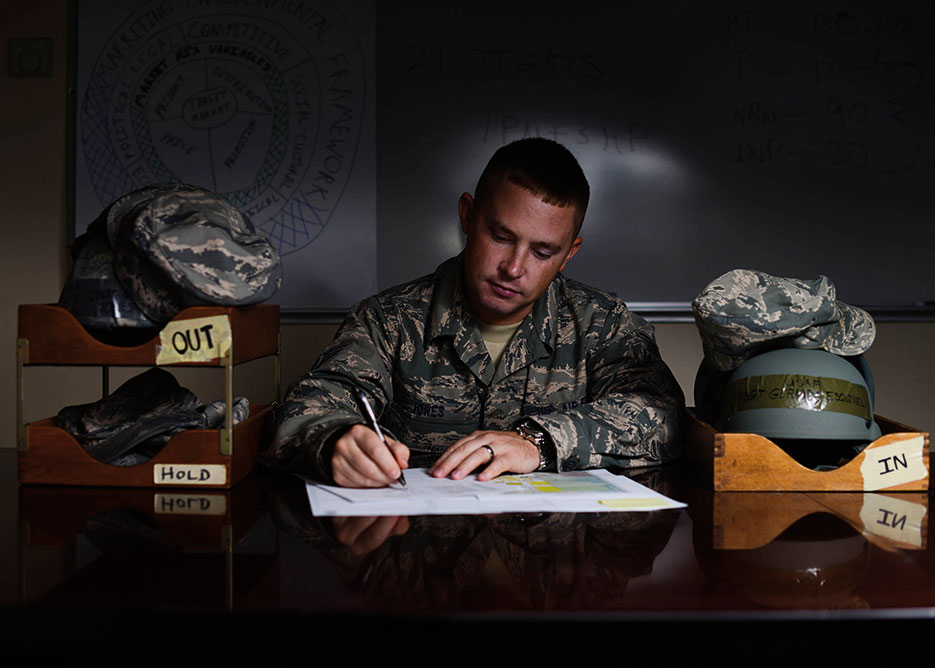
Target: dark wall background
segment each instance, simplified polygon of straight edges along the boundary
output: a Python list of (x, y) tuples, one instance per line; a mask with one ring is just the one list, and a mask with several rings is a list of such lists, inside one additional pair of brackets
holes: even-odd
[(930, 259), (933, 238), (935, 155), (935, 2), (596, 2), (427, 2), (377, 3), (379, 282), (385, 287), (429, 271), (462, 246), (455, 208), (459, 194), (472, 189), (486, 159), (501, 144), (530, 134), (561, 140), (577, 155), (592, 183), (592, 201), (582, 234), (586, 243), (566, 273), (618, 293), (633, 306), (667, 305), (682, 308), (713, 278), (734, 267), (756, 268), (779, 275), (807, 278), (823, 273), (837, 284), (839, 298), (854, 304), (899, 307), (935, 302)]

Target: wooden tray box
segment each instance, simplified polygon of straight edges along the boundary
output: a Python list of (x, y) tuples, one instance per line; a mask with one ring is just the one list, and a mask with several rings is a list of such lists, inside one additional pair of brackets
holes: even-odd
[(878, 416), (874, 416), (883, 434), (849, 462), (832, 471), (815, 471), (800, 464), (769, 439), (756, 434), (722, 433), (696, 417), (690, 407), (686, 412), (684, 457), (716, 491), (888, 491), (925, 491), (929, 484), (929, 434)]
[(160, 363), (171, 365), (224, 367), (226, 371), (225, 396), (228, 417), (233, 403), (232, 388), (233, 366), (265, 356), (275, 356), (275, 394), (279, 395), (279, 306), (260, 305), (243, 308), (198, 306), (184, 309), (166, 325), (162, 332), (185, 326), (186, 321), (223, 317), (230, 326), (229, 348), (217, 358), (180, 362), (159, 362), (160, 335), (132, 348), (109, 345), (92, 337), (68, 310), (58, 306), (41, 304), (19, 306), (17, 364), (18, 397), (17, 402), (19, 482), (24, 484), (84, 485), (99, 486), (230, 488), (252, 470), (260, 444), (270, 433), (272, 410), (270, 405), (252, 405), (249, 418), (234, 426), (229, 420), (224, 428), (187, 430), (174, 436), (155, 457), (140, 465), (129, 467), (112, 466), (92, 458), (68, 432), (56, 426), (54, 417), (27, 424), (23, 420), (23, 367), (33, 365), (67, 366), (71, 365), (102, 366), (105, 380), (107, 366), (154, 366)]

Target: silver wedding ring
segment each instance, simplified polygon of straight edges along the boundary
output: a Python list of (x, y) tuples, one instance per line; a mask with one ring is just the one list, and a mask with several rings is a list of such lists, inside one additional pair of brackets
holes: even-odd
[(495, 454), (492, 448), (488, 445), (482, 445), (481, 448), (486, 450), (489, 454), (489, 458), (486, 463), (486, 464), (490, 464), (494, 459), (495, 458)]

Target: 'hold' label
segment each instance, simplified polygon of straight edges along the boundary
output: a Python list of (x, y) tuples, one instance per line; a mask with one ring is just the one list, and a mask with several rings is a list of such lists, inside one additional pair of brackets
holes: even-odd
[(221, 485), (227, 482), (227, 468), (222, 465), (200, 464), (158, 464), (153, 467), (154, 483), (158, 485)]

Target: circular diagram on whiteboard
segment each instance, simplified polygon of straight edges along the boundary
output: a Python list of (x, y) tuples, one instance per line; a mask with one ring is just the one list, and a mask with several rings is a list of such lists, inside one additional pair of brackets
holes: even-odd
[(81, 103), (80, 140), (91, 182), (102, 206), (143, 185), (165, 182), (183, 182), (204, 187), (224, 196), (272, 239), (283, 255), (303, 248), (320, 234), (337, 208), (354, 166), (364, 109), (365, 63), (356, 37), (344, 17), (326, 2), (276, 3), (255, 10), (251, 1), (206, 8), (155, 0), (142, 6), (111, 34), (96, 59)]

